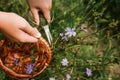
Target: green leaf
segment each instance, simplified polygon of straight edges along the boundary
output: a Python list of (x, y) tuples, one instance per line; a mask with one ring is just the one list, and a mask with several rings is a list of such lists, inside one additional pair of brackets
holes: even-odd
[(5, 79), (5, 75), (4, 71), (0, 69), (0, 80), (4, 80)]
[(105, 23), (109, 21), (106, 19), (99, 19), (98, 22), (101, 23)]

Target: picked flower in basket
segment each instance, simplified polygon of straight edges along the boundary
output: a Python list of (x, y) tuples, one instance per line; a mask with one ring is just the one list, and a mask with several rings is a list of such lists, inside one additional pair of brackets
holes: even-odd
[(17, 80), (23, 80), (27, 79), (32, 78), (38, 75), (42, 72), (44, 71), (44, 70), (49, 64), (51, 60), (51, 55), (52, 55), (50, 46), (49, 45), (45, 39), (41, 37), (40, 37), (38, 42), (34, 43), (18, 43), (12, 42), (7, 39), (4, 39), (0, 41), (0, 68), (4, 70), (9, 76)]

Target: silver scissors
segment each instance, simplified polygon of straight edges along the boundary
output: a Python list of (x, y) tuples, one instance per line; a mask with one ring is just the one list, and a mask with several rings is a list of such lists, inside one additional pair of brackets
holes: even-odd
[[(47, 37), (49, 44), (52, 45), (52, 40), (54, 40), (52, 39), (52, 35), (51, 35), (50, 29), (49, 29), (49, 24), (47, 24), (47, 21), (44, 18), (39, 19), (41, 20), (41, 25), (40, 25), (44, 30)], [(35, 25), (36, 28), (40, 27), (38, 25)], [(47, 25), (46, 24), (47, 24)]]
[(44, 29), (44, 30), (48, 40), (49, 44), (52, 45), (52, 39), (53, 41), (52, 37), (49, 27), (48, 23), (47, 25), (41, 27)]

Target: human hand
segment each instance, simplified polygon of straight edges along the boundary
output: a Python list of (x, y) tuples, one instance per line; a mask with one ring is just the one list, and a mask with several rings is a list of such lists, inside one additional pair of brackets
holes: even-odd
[(14, 41), (21, 42), (36, 42), (38, 41), (37, 37), (38, 38), (41, 36), (39, 32), (36, 28), (31, 27), (30, 25), (25, 19), (14, 13), (12, 13), (0, 12), (0, 30), (5, 36)]
[(40, 18), (39, 13), (43, 13), (42, 14), (45, 18), (48, 24), (49, 22), (50, 24), (50, 11), (52, 4), (52, 0), (27, 0), (31, 10), (32, 14), (34, 18), (34, 20), (36, 23), (36, 25), (39, 25), (39, 21), (40, 23), (39, 18)]

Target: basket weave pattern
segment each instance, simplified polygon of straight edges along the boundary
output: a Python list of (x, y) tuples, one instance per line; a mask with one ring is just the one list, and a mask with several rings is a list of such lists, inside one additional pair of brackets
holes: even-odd
[(38, 42), (34, 43), (23, 43), (25, 44), (21, 43), (22, 44), (18, 43), (11, 42), (5, 39), (0, 41), (0, 68), (1, 68), (10, 76), (15, 79), (19, 80), (23, 80), (31, 78), (36, 76), (42, 72), (43, 72), (43, 71), (49, 64), (51, 60), (51, 51), (50, 47), (44, 38), (41, 37)]

